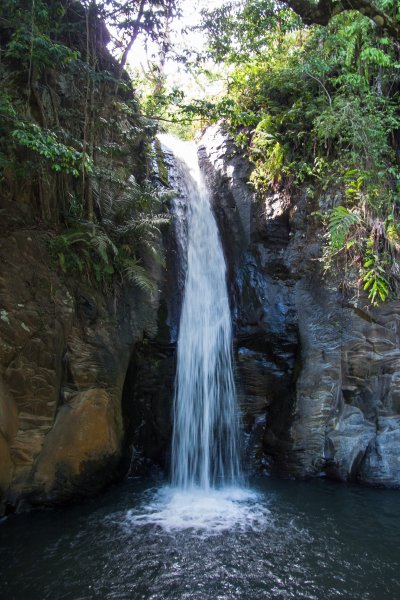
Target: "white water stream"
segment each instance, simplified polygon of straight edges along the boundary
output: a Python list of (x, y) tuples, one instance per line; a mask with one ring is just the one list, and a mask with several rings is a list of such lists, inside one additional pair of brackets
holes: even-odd
[(241, 484), (238, 441), (239, 421), (232, 367), (232, 329), (226, 281), (226, 267), (218, 229), (211, 209), (209, 195), (198, 164), (197, 149), (194, 143), (181, 141), (171, 136), (162, 135), (160, 139), (163, 146), (175, 157), (182, 189), (178, 190), (188, 201), (187, 273), (179, 331), (173, 417), (172, 466), (172, 485), (159, 490), (148, 502), (141, 512), (131, 511), (127, 517), (130, 524), (157, 524), (167, 530), (194, 528), (213, 532), (234, 528), (242, 530), (255, 527), (259, 529), (265, 522), (267, 510), (258, 505), (257, 496)]
[(232, 344), (231, 321), (227, 290), (225, 262), (217, 227), (210, 205), (209, 195), (200, 171), (195, 144), (168, 138), (167, 142), (180, 162), (187, 190), (188, 205), (188, 253), (186, 282), (179, 330), (173, 422), (172, 465), (172, 484), (181, 489), (192, 489), (196, 486), (203, 490), (229, 485), (236, 484), (239, 478), (238, 417), (232, 368)]

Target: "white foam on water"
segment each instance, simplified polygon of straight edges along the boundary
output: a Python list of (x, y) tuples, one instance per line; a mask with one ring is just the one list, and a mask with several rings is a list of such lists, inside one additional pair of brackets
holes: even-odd
[(152, 497), (147, 499), (146, 504), (136, 509), (129, 510), (124, 520), (124, 527), (157, 526), (168, 532), (191, 530), (211, 535), (226, 531), (237, 531), (242, 532), (263, 530), (271, 523), (270, 512), (257, 493), (245, 488), (235, 488), (211, 489), (207, 491), (199, 487), (184, 490), (173, 487), (164, 487), (156, 491), (152, 490)]

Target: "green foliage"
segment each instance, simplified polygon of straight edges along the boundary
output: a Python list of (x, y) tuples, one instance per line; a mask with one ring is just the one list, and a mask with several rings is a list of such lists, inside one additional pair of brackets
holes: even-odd
[(121, 273), (125, 280), (133, 284), (140, 289), (151, 296), (156, 292), (156, 286), (154, 280), (151, 279), (147, 270), (140, 264), (136, 258), (130, 257), (125, 257), (122, 261), (122, 266)]
[(113, 197), (104, 207), (105, 211), (102, 223), (96, 224), (80, 219), (74, 220), (71, 213), (76, 211), (75, 198), (70, 213), (70, 226), (67, 231), (55, 237), (50, 243), (50, 251), (56, 258), (63, 273), (84, 275), (94, 285), (107, 289), (114, 283), (128, 281), (151, 296), (156, 290), (155, 283), (148, 271), (148, 265), (154, 261), (164, 265), (164, 256), (162, 246), (162, 227), (170, 222), (167, 212), (154, 213), (154, 210), (165, 210), (165, 203), (171, 194), (161, 189), (157, 190), (147, 182), (141, 187), (133, 181), (125, 186), (122, 181), (118, 184), (123, 187), (123, 195), (115, 202)]
[(11, 133), (12, 138), (21, 145), (37, 153), (50, 161), (51, 167), (54, 171), (62, 171), (77, 177), (79, 176), (81, 171), (85, 171), (90, 174), (93, 170), (93, 162), (85, 152), (79, 152), (73, 148), (58, 141), (56, 134), (52, 131), (42, 129), (36, 123), (27, 123), (17, 122), (17, 127)]
[(363, 263), (362, 276), (363, 287), (365, 291), (367, 291), (369, 300), (373, 306), (378, 306), (379, 302), (383, 302), (389, 297), (390, 291), (390, 283), (387, 277), (387, 259), (385, 258), (381, 259), (376, 251), (374, 251), (374, 240), (372, 237), (368, 239), (366, 252), (365, 255), (365, 262)]
[(203, 10), (203, 28), (207, 31), (209, 40), (209, 53), (216, 62), (221, 62), (237, 64), (246, 62), (259, 55), (268, 56), (273, 46), (279, 44), (285, 34), (295, 28), (300, 26), (300, 19), (282, 3), (269, 0), (249, 0), (245, 2), (228, 2), (218, 8), (210, 10)]
[(62, 30), (62, 17), (65, 11), (63, 2), (55, 0), (48, 2), (44, 0), (35, 0), (31, 2), (20, 0), (3, 0), (0, 12), (0, 16), (12, 31), (10, 39), (5, 49), (5, 57), (17, 61), (23, 66), (29, 66), (30, 69), (35, 68), (40, 72), (47, 68), (60, 68), (79, 58), (80, 54), (78, 50), (56, 41)]
[(359, 215), (348, 210), (346, 207), (340, 205), (333, 208), (328, 215), (328, 221), (329, 243), (333, 251), (337, 251), (343, 248), (347, 245), (353, 241), (349, 240), (349, 236), (352, 229), (356, 224), (360, 223), (360, 217)]
[(400, 253), (400, 225), (399, 221), (395, 217), (393, 213), (389, 214), (384, 224), (385, 236), (388, 248), (393, 254)]
[(224, 96), (215, 102), (205, 101), (200, 109), (212, 120), (224, 119), (241, 150), (245, 150), (253, 165), (251, 182), (260, 196), (273, 187), (306, 185), (314, 199), (324, 190), (333, 188), (340, 198), (339, 205), (328, 211), (322, 222), (325, 229), (324, 267), (329, 270), (340, 264), (349, 266), (353, 284), (364, 287), (372, 304), (392, 298), (399, 284), (400, 144), (398, 133), (400, 129), (400, 67), (398, 49), (393, 41), (383, 36), (370, 20), (359, 13), (345, 12), (333, 18), (327, 27), (314, 26), (306, 29), (286, 6), (263, 0), (241, 0), (205, 14), (203, 26), (209, 34), (209, 55), (217, 62), (223, 62), (221, 70), (229, 73)]
[(50, 249), (52, 253), (58, 257), (59, 265), (61, 269), (64, 273), (77, 271), (81, 274), (87, 275), (92, 281), (97, 283), (108, 284), (114, 272), (113, 259), (118, 253), (116, 246), (102, 228), (86, 222), (82, 222), (58, 236), (50, 242)]
[[(165, 27), (167, 22), (179, 13), (176, 0), (146, 0), (144, 3), (139, 0), (112, 0), (112, 2), (98, 0), (96, 4), (96, 9), (98, 13), (109, 25), (115, 29), (118, 35), (116, 42), (119, 48), (123, 47), (125, 41), (137, 31), (139, 32), (146, 38), (156, 42), (165, 36)], [(90, 5), (89, 0), (86, 2)]]
[(155, 283), (148, 271), (133, 254), (132, 249), (129, 245), (121, 245), (117, 247), (104, 227), (87, 222), (81, 221), (64, 233), (54, 238), (50, 243), (50, 251), (57, 259), (62, 272), (66, 274), (78, 273), (85, 276), (93, 285), (107, 289), (116, 280), (123, 280), (132, 283), (138, 288), (151, 295), (155, 293), (156, 289)]
[[(30, 103), (32, 98), (41, 115), (41, 122), (47, 123), (46, 110), (42, 105), (39, 90), (41, 78), (48, 72), (64, 71), (70, 63), (78, 61), (80, 54), (76, 48), (72, 48), (57, 39), (65, 35), (63, 18), (66, 10), (65, 4), (60, 0), (35, 0), (31, 2), (27, 0), (4, 0), (0, 9), (0, 50), (9, 74), (0, 93), (0, 147), (0, 168), (8, 167), (17, 172), (21, 154), (16, 153), (13, 149), (23, 146), (34, 153), (32, 161), (36, 168), (41, 157), (50, 162), (51, 168), (55, 171), (62, 172), (77, 177), (83, 173), (91, 173), (93, 169), (93, 161), (83, 149), (81, 141), (75, 140), (74, 146), (65, 142), (66, 132), (57, 127), (49, 128), (40, 126), (31, 112)], [(1, 160), (4, 155), (8, 156), (5, 160)]]
[(103, 226), (81, 221), (64, 233), (54, 238), (50, 243), (50, 251), (57, 259), (63, 273), (84, 275), (93, 285), (107, 289), (113, 281), (124, 280), (132, 283), (144, 291), (153, 294), (156, 290), (155, 283), (142, 263), (134, 254), (132, 248), (128, 245), (117, 245)]
[(400, 232), (399, 224), (394, 217), (393, 213), (388, 215), (384, 222), (378, 218), (372, 219), (363, 219), (359, 213), (352, 212), (342, 205), (335, 207), (329, 211), (327, 223), (328, 233), (328, 246), (325, 250), (323, 259), (325, 271), (331, 270), (334, 259), (340, 252), (359, 274), (359, 279), (372, 305), (376, 306), (394, 296), (398, 283), (399, 270)]
[(16, 119), (17, 115), (13, 103), (11, 95), (7, 94), (3, 92), (0, 92), (0, 115), (2, 120), (12, 121)]
[(48, 68), (54, 68), (55, 65), (65, 65), (72, 61), (79, 58), (79, 52), (70, 49), (62, 44), (54, 43), (48, 35), (42, 33), (35, 35), (25, 29), (19, 28), (8, 45), (5, 55), (9, 58), (22, 61), (24, 63), (31, 61), (34, 66), (41, 70)]
[[(2, 0), (0, 8), (0, 74), (2, 85), (0, 93), (0, 166), (2, 182), (6, 184), (6, 193), (18, 200), (20, 190), (29, 195), (29, 200), (38, 211), (35, 216), (48, 226), (51, 239), (49, 248), (58, 269), (70, 279), (85, 280), (106, 291), (126, 280), (150, 294), (156, 292), (154, 278), (149, 272), (164, 261), (161, 242), (162, 228), (168, 220), (165, 213), (166, 195), (148, 182), (150, 143), (155, 131), (155, 124), (144, 117), (123, 67), (124, 52), (140, 34), (154, 40), (162, 36), (168, 19), (175, 11), (175, 0), (117, 1), (109, 2), (85, 0), (70, 3), (63, 0)], [(113, 43), (117, 37), (119, 46), (113, 46), (120, 63), (107, 53), (108, 33), (100, 14), (115, 24)]]
[(252, 160), (255, 165), (255, 168), (250, 177), (250, 181), (254, 186), (256, 190), (266, 189), (282, 181), (284, 161), (284, 150), (279, 141), (276, 141), (272, 135), (258, 130), (252, 141)]

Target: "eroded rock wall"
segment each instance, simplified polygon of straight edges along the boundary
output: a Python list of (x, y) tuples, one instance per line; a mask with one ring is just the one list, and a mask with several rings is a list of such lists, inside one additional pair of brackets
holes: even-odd
[[(6, 49), (13, 33), (8, 19), (0, 23), (3, 58), (0, 68), (2, 92), (9, 96), (23, 123), (37, 131), (54, 130), (77, 149), (90, 148), (94, 169), (86, 174), (65, 172), (42, 153), (15, 143), (11, 130), (20, 123), (5, 119), (0, 132), (1, 173), (0, 204), (0, 512), (38, 505), (69, 501), (94, 493), (129, 469), (131, 443), (136, 444), (132, 390), (136, 373), (133, 368), (139, 343), (155, 337), (166, 317), (162, 314), (159, 290), (165, 286), (166, 271), (136, 239), (118, 237), (123, 220), (140, 218), (138, 187), (152, 176), (148, 150), (155, 131), (154, 124), (138, 115), (136, 99), (127, 86), (118, 87), (120, 68), (107, 50), (108, 32), (94, 11), (87, 13), (79, 2), (73, 2), (61, 14), (64, 37), (59, 41), (76, 51), (77, 58), (30, 72), (32, 91), (26, 92), (27, 65), (8, 56)], [(124, 276), (124, 265), (110, 264), (116, 254), (137, 260), (155, 286), (151, 294)], [(148, 427), (150, 437), (163, 436), (155, 420)], [(92, 53), (86, 64), (87, 50), (89, 45)], [(161, 240), (151, 237), (155, 246)], [(121, 79), (128, 81), (126, 72)]]
[(200, 156), (204, 171), (212, 190), (214, 209), (219, 223), (227, 260), (236, 340), (236, 362), (237, 384), (248, 436), (248, 458), (255, 469), (266, 468), (290, 476), (303, 477), (324, 475), (344, 481), (355, 480), (374, 485), (400, 486), (400, 406), (400, 303), (394, 300), (377, 309), (368, 308), (365, 296), (349, 298), (339, 287), (338, 281), (323, 276), (319, 259), (321, 255), (321, 231), (312, 213), (333, 205), (334, 199), (329, 193), (310, 199), (305, 189), (272, 191), (261, 200), (257, 200), (247, 184), (250, 167), (237, 151), (228, 135), (217, 126), (212, 126), (201, 139)]
[(15, 507), (22, 501), (37, 504), (65, 501), (93, 493), (120, 475), (126, 440), (123, 418), (122, 395), (128, 368), (136, 344), (145, 334), (154, 336), (157, 326), (158, 298), (148, 296), (132, 285), (115, 290), (115, 296), (102, 293), (83, 281), (64, 280), (54, 266), (48, 251), (48, 234), (33, 227), (2, 229), (0, 247), (1, 272), (0, 279), (1, 314), (0, 319), (0, 482), (3, 502)]

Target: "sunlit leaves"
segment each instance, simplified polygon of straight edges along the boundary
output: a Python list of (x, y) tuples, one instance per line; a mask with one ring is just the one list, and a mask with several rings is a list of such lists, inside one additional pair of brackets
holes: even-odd
[[(210, 54), (217, 60), (230, 67), (226, 96), (218, 105), (230, 106), (230, 114), (221, 112), (240, 148), (245, 149), (254, 167), (250, 179), (260, 195), (276, 185), (296, 186), (306, 183), (315, 195), (333, 187), (340, 198), (339, 205), (325, 213), (325, 234), (324, 266), (332, 269), (333, 263), (350, 265), (355, 287), (362, 284), (372, 305), (390, 298), (399, 284), (399, 254), (400, 172), (398, 160), (398, 132), (400, 128), (399, 95), (399, 58), (393, 40), (383, 36), (370, 19), (351, 11), (338, 15), (325, 27), (316, 26), (305, 29), (284, 6), (256, 0), (241, 0), (205, 14), (204, 25), (210, 36)], [(244, 117), (252, 114), (251, 122)]]
[(269, 0), (229, 1), (216, 9), (203, 11), (203, 29), (209, 38), (209, 53), (216, 62), (222, 61), (234, 64), (238, 64), (260, 55), (269, 55), (272, 48), (281, 41), (286, 33), (298, 27), (300, 23), (299, 18), (282, 3)]
[(380, 302), (384, 302), (388, 297), (390, 293), (390, 284), (387, 273), (388, 271), (387, 267), (388, 257), (381, 258), (374, 248), (374, 240), (372, 237), (368, 239), (362, 275), (363, 287), (368, 294), (368, 298), (373, 306), (377, 306)]
[(346, 207), (340, 205), (333, 208), (330, 212), (328, 221), (329, 243), (334, 251), (343, 248), (348, 237), (352, 226), (360, 222), (360, 217), (359, 215), (348, 210)]
[(27, 148), (42, 156), (50, 161), (51, 168), (55, 171), (62, 171), (74, 176), (78, 177), (81, 171), (92, 172), (93, 168), (93, 164), (87, 153), (78, 151), (71, 147), (64, 144), (58, 140), (56, 134), (51, 131), (42, 129), (34, 123), (29, 123), (17, 122), (17, 126), (11, 133), (12, 137), (18, 144)]

